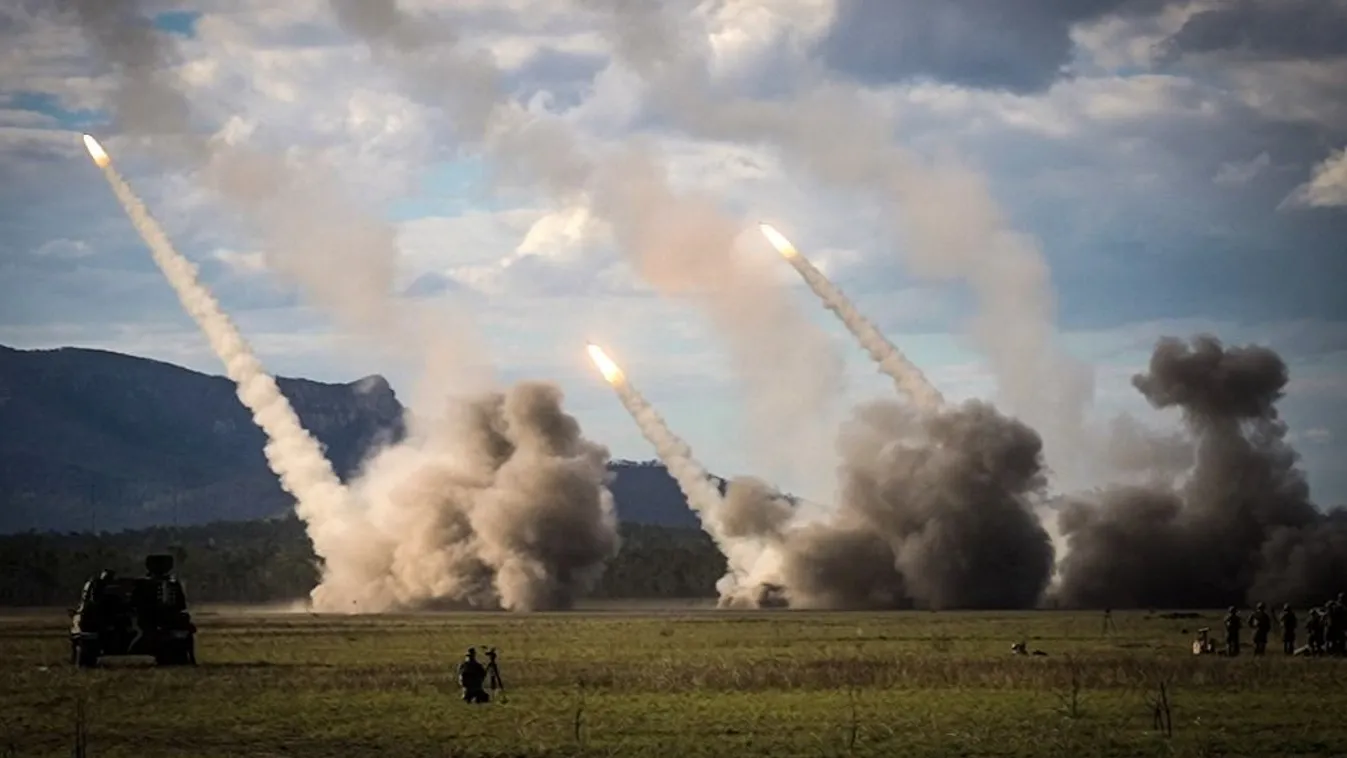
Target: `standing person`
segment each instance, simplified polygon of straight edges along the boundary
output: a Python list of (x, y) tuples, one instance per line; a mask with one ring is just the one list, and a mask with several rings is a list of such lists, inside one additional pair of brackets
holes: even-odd
[(1325, 630), (1327, 653), (1340, 656), (1347, 654), (1347, 609), (1347, 605), (1344, 605), (1342, 592), (1336, 599), (1332, 600), (1327, 604)]
[(1283, 650), (1285, 655), (1294, 655), (1298, 620), (1296, 615), (1288, 603), (1283, 605), (1279, 620), (1282, 633)]
[(1249, 626), (1253, 630), (1254, 656), (1261, 656), (1265, 654), (1266, 647), (1271, 628), (1271, 620), (1264, 603), (1259, 602), (1249, 619)]
[(1240, 643), (1240, 634), (1243, 624), (1235, 606), (1230, 606), (1224, 621), (1224, 625), (1226, 633), (1226, 652), (1228, 656), (1235, 657), (1239, 655)]
[(469, 648), (463, 662), (458, 665), (458, 680), (462, 690), (462, 700), (469, 703), (488, 703), (491, 696), (482, 688), (486, 677), (486, 669), (476, 658), (476, 648)]
[(1324, 638), (1324, 623), (1322, 610), (1318, 608), (1312, 608), (1307, 615), (1306, 625), (1307, 641), (1310, 655), (1319, 655), (1323, 652)]

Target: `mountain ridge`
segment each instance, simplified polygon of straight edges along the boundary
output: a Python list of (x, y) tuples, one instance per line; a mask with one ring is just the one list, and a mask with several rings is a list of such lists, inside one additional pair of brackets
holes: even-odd
[[(75, 347), (23, 350), (0, 345), (0, 533), (24, 532), (108, 531), (261, 519), (290, 514), (293, 502), (267, 467), (263, 453), (265, 438), (235, 394), (235, 385), (224, 376), (203, 373), (168, 362), (105, 350)], [(321, 442), (339, 477), (351, 478), (374, 445), (400, 440), (406, 433), (404, 408), (386, 378), (374, 373), (346, 383), (326, 383), (302, 378), (276, 377), (277, 385), (290, 401), (305, 428)], [(621, 521), (655, 526), (696, 527), (699, 522), (666, 470), (659, 463), (618, 459), (608, 464), (614, 475), (610, 485)]]

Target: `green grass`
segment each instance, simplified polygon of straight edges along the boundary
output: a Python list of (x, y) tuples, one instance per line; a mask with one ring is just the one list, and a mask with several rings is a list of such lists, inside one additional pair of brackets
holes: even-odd
[[(1347, 752), (1347, 660), (1193, 657), (1186, 630), (1217, 625), (1217, 614), (1179, 621), (1115, 612), (1117, 632), (1104, 637), (1098, 615), (1045, 612), (990, 614), (960, 613), (820, 614), (797, 612), (719, 613), (436, 614), (371, 618), (201, 613), (196, 669), (158, 669), (138, 659), (111, 659), (89, 672), (68, 665), (64, 614), (0, 617), (0, 756), (71, 755), (77, 701), (86, 701), (89, 756), (613, 755), (724, 756), (942, 755), (1031, 756), (1341, 755)], [(498, 645), (509, 702), (470, 707), (459, 700), (452, 669), (469, 645)], [(1154, 731), (1150, 705), (1163, 681), (1172, 703), (1172, 738)], [(1047, 657), (1012, 657), (1008, 646), (1022, 637)]]

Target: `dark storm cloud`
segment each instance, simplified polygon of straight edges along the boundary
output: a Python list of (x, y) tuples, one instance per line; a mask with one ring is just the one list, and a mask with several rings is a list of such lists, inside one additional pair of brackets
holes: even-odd
[(817, 50), (829, 67), (870, 84), (882, 84), (917, 78), (927, 78), (960, 85), (1025, 93), (1044, 90), (1060, 77), (1061, 68), (1069, 62), (1072, 53), (1071, 26), (1115, 12), (1140, 12), (1164, 6), (1161, 0), (921, 0), (840, 0), (833, 25)]
[(1172, 59), (1192, 54), (1230, 53), (1253, 58), (1287, 60), (1317, 60), (1347, 55), (1347, 4), (1338, 0), (1240, 0), (1194, 14), (1162, 47), (1166, 57)]

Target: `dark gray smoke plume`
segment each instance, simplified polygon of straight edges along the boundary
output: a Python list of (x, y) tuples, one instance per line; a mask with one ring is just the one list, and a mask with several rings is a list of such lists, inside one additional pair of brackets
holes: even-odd
[(859, 407), (840, 435), (841, 485), (837, 511), (826, 521), (791, 524), (780, 502), (731, 487), (726, 505), (736, 531), (760, 537), (769, 544), (754, 575), (763, 593), (723, 599), (729, 605), (759, 605), (783, 600), (793, 607), (845, 609), (878, 608), (1025, 608), (1037, 603), (1050, 578), (1054, 556), (1050, 539), (1030, 507), (1030, 498), (1044, 487), (1040, 438), (1032, 429), (977, 401), (919, 416), (894, 402), (882, 401)]
[(1063, 506), (1058, 524), (1069, 550), (1060, 567), (1059, 599), (1070, 605), (1105, 607), (1211, 607), (1250, 602), (1319, 603), (1340, 590), (1347, 566), (1347, 519), (1342, 512), (1324, 515), (1310, 501), (1308, 488), (1275, 407), (1289, 378), (1286, 365), (1274, 351), (1263, 347), (1225, 347), (1213, 336), (1198, 336), (1189, 343), (1170, 337), (1157, 343), (1147, 372), (1134, 377), (1133, 384), (1156, 408), (1179, 408), (1196, 447), (1194, 466), (1180, 487), (1144, 486), (1112, 488)]

